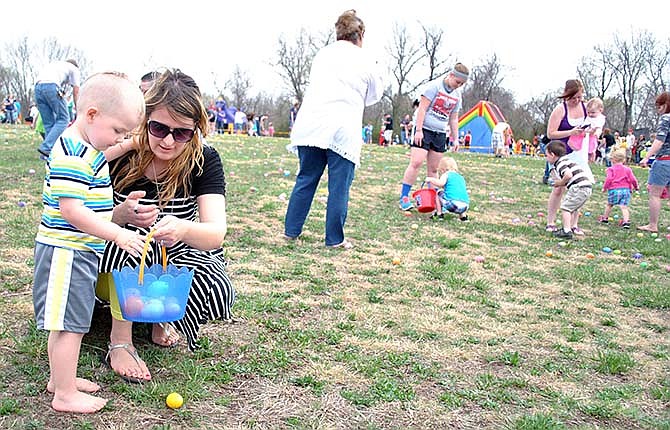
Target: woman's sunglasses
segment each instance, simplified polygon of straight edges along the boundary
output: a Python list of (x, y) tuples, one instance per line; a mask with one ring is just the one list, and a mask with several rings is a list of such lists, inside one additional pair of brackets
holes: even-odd
[(173, 129), (166, 125), (157, 121), (149, 120), (147, 124), (149, 133), (155, 137), (161, 139), (165, 138), (167, 135), (172, 134), (174, 141), (180, 143), (185, 143), (190, 141), (194, 136), (195, 130), (186, 128), (175, 128)]

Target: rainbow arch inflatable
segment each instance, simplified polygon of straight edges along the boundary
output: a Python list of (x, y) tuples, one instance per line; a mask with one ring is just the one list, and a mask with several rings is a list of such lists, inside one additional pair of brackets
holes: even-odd
[[(486, 101), (479, 101), (476, 105), (459, 117), (459, 135), (463, 135), (469, 130), (472, 136), (469, 152), (493, 153), (493, 149), (491, 145), (491, 136), (493, 128), (500, 122), (506, 122), (505, 118), (499, 108), (493, 103)], [(466, 150), (462, 146), (461, 150)]]

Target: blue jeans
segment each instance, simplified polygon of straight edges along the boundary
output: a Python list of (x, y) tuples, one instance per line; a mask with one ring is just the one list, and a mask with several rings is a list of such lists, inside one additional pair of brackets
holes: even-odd
[(355, 165), (350, 161), (342, 157), (333, 151), (314, 147), (307, 147), (299, 146), (298, 150), (300, 169), (290, 198), (285, 220), (285, 235), (294, 238), (300, 235), (311, 206), (315, 192), (326, 165), (328, 166), (328, 198), (326, 211), (325, 242), (326, 246), (332, 246), (344, 242), (344, 226), (347, 217), (349, 194), (350, 187), (354, 177)]
[(544, 181), (548, 180), (550, 173), (550, 165), (548, 161), (545, 161), (545, 168), (543, 178)]
[(35, 86), (35, 100), (42, 119), (45, 130), (45, 137), (43, 143), (39, 146), (39, 151), (49, 155), (56, 141), (67, 127), (69, 123), (69, 114), (66, 102), (59, 92), (59, 86), (54, 83), (37, 83)]

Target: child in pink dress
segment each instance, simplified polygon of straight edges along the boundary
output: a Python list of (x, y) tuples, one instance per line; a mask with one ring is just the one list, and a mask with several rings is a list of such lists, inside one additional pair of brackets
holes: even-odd
[(604, 214), (597, 220), (602, 223), (608, 223), (610, 214), (614, 205), (618, 206), (621, 210), (623, 218), (620, 223), (621, 228), (630, 229), (630, 212), (628, 208), (631, 197), (631, 190), (639, 190), (638, 182), (631, 169), (623, 164), (626, 159), (626, 153), (622, 150), (616, 150), (611, 153), (610, 158), (613, 165), (606, 170), (606, 178), (603, 185), (603, 192), (607, 191), (608, 194), (607, 203)]

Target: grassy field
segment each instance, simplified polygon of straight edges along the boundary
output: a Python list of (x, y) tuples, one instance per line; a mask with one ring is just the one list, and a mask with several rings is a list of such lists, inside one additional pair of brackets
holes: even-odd
[[(604, 176), (602, 167), (593, 167), (599, 182), (580, 224), (588, 233), (584, 239), (561, 243), (543, 230), (549, 187), (540, 184), (544, 160), (523, 158), (497, 159), (484, 155), (456, 154), (472, 197), (471, 222), (435, 221), (415, 211), (409, 218), (397, 208), (397, 189), (408, 160), (407, 148), (366, 146), (352, 188), (346, 232), (355, 244), (354, 250), (330, 250), (323, 247), (326, 183), (321, 184), (302, 238), (293, 244), (282, 241), (283, 219), (298, 160), (284, 149), (287, 140), (234, 137), (215, 138), (210, 141), (220, 151), (226, 172), (229, 231), (225, 246), (238, 296), (233, 324), (214, 322), (203, 326), (202, 349), (195, 353), (149, 346), (146, 327), (136, 326), (137, 346), (153, 373), (153, 382), (143, 385), (126, 385), (101, 363), (100, 355), (105, 351), (110, 317), (105, 311), (95, 314), (93, 331), (85, 337), (79, 364), (80, 375), (98, 381), (110, 403), (101, 413), (86, 417), (52, 412), (45, 388), (47, 376), (46, 334), (35, 329), (31, 298), (33, 243), (40, 212), (43, 168), (35, 150), (39, 139), (28, 129), (2, 126), (0, 136), (0, 429), (445, 429), (670, 429), (670, 249), (666, 236), (670, 210), (665, 202), (661, 216), (662, 228), (659, 238), (596, 223), (606, 199), (599, 191)], [(644, 191), (631, 204), (633, 226), (646, 223), (648, 214)], [(166, 408), (165, 396), (174, 390), (184, 395), (185, 405), (177, 411)], [(642, 185), (648, 171), (633, 168)], [(604, 246), (621, 253), (604, 253)]]

